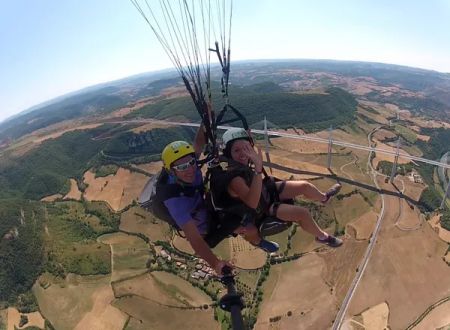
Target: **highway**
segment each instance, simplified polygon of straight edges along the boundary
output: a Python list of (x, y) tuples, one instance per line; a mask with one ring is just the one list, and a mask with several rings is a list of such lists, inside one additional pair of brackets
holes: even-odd
[[(332, 144), (338, 146), (346, 147), (351, 149), (362, 150), (370, 152), (375, 152), (395, 156), (396, 154), (396, 150), (391, 150), (381, 149), (369, 146), (365, 146), (332, 139)], [(131, 120), (109, 121), (109, 123), (130, 123), (128, 124), (137, 123), (156, 123), (170, 125), (192, 127), (199, 127), (200, 124), (196, 123), (186, 123), (152, 119), (137, 119), (135, 120)], [(329, 145), (329, 140), (324, 138), (302, 135), (293, 134), (268, 130), (267, 133), (271, 136), (276, 136), (290, 138), (292, 139), (305, 140)], [(444, 168), (450, 169), (450, 164), (410, 155), (400, 151), (399, 158), (404, 158), (419, 162), (425, 163)], [(252, 129), (252, 133), (264, 135), (266, 131)], [(231, 126), (219, 126), (218, 129), (225, 130), (231, 128)]]

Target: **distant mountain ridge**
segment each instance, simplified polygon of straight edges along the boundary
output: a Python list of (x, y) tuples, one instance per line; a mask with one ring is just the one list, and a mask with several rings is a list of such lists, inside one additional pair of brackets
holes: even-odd
[[(231, 83), (235, 85), (247, 86), (267, 82), (273, 82), (288, 90), (293, 83), (300, 85), (305, 84), (305, 91), (309, 85), (313, 87), (338, 87), (349, 90), (346, 80), (351, 79), (373, 80), (373, 84), (383, 87), (393, 88), (397, 87), (412, 93), (386, 95), (378, 93), (368, 93), (364, 98), (381, 102), (397, 104), (425, 116), (450, 118), (450, 74), (390, 64), (325, 60), (261, 60), (236, 62), (232, 64)], [(159, 72), (146, 73), (86, 88), (34, 106), (0, 124), (0, 141), (13, 140), (38, 129), (69, 119), (105, 114), (142, 99), (155, 96), (165, 88), (183, 84), (174, 70), (164, 70)], [(212, 79), (219, 80), (220, 74), (218, 67), (212, 69)], [(322, 74), (323, 76), (316, 79), (313, 74)], [(310, 85), (314, 79), (316, 84)]]

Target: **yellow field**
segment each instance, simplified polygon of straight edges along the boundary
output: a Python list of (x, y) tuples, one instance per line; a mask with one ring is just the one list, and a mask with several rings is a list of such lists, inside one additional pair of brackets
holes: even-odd
[(360, 194), (354, 194), (349, 197), (345, 198), (340, 201), (334, 201), (334, 208), (333, 208), (337, 220), (341, 226), (345, 226), (348, 223), (359, 218), (360, 217), (371, 209), (370, 205), (366, 202)]
[(240, 268), (245, 269), (256, 269), (262, 267), (266, 261), (267, 253), (262, 250), (258, 248), (253, 246), (245, 240), (240, 236), (228, 238), (229, 242), (231, 251), (231, 260), (233, 264)]
[[(394, 160), (395, 156), (393, 155), (383, 154), (377, 151), (376, 156), (373, 160), (373, 165), (375, 169), (380, 161), (385, 161), (394, 162)], [(377, 140), (376, 148), (389, 151), (396, 152), (396, 148), (378, 141)], [(398, 164), (406, 164), (410, 162), (410, 160), (403, 157), (401, 156), (404, 155), (410, 155), (405, 151), (401, 149), (400, 149), (398, 161)]]
[(185, 238), (181, 237), (178, 235), (174, 235), (172, 241), (173, 246), (180, 251), (193, 255), (195, 254), (193, 249), (190, 244)]
[(89, 185), (85, 192), (84, 196), (89, 202), (94, 200), (107, 202), (114, 211), (118, 211), (129, 205), (133, 200), (137, 200), (144, 186), (147, 181), (148, 177), (142, 174), (133, 172), (120, 167), (116, 174), (104, 177), (95, 178), (95, 174), (88, 170), (84, 175), (84, 181)]
[(96, 329), (122, 330), (127, 319), (127, 315), (111, 305), (111, 303), (114, 299), (113, 290), (112, 292), (111, 286), (104, 286), (95, 291), (92, 295), (91, 298), (93, 302), (93, 307), (89, 312), (85, 314), (78, 324), (76, 325), (75, 330)]
[[(396, 227), (399, 214), (398, 197), (385, 195), (386, 202), (384, 219), (378, 236), (376, 245), (364, 275), (349, 307), (348, 315), (357, 315), (368, 308), (384, 301), (388, 304), (390, 309), (389, 326), (393, 329), (401, 329), (405, 328), (424, 312), (429, 306), (450, 294), (450, 267), (442, 260), (448, 248), (448, 244), (439, 239), (430, 226), (424, 225), (414, 230), (402, 230)], [(390, 186), (380, 180), (380, 187), (386, 189)]]
[[(356, 240), (365, 240), (369, 239), (372, 233), (376, 223), (378, 216), (379, 215), (372, 210), (362, 215), (358, 218), (347, 225), (347, 229), (348, 233), (352, 235)], [(352, 229), (354, 232), (353, 234)]]
[(448, 301), (433, 309), (429, 314), (428, 313), (425, 317), (417, 326), (412, 329), (416, 330), (440, 329), (447, 330), (450, 326), (450, 302)]
[[(332, 294), (330, 296), (330, 288), (322, 278), (321, 274), (325, 266), (324, 260), (316, 255), (308, 255), (292, 262), (285, 264), (276, 265), (272, 266), (268, 281), (264, 285), (264, 299), (260, 309), (260, 313), (254, 329), (266, 329), (271, 328), (269, 319), (274, 317), (281, 316), (281, 320), (275, 323), (278, 329), (328, 329), (335, 315), (336, 302)], [(292, 316), (287, 316), (288, 311), (292, 312)]]
[[(107, 324), (108, 320), (115, 320), (117, 323), (117, 328), (114, 327), (110, 329), (121, 329), (125, 321), (125, 317), (121, 318), (122, 313), (115, 309), (111, 309), (107, 306), (113, 297), (111, 288), (109, 284), (110, 280), (110, 276), (68, 276), (67, 280), (57, 283), (52, 283), (49, 287), (45, 289), (40, 286), (38, 280), (33, 287), (33, 292), (37, 299), (41, 311), (45, 318), (49, 320), (56, 329), (60, 330), (71, 329), (75, 329), (80, 322), (85, 325), (94, 322), (101, 321)], [(122, 323), (117, 321), (124, 319)]]
[(139, 133), (149, 131), (156, 128), (165, 128), (170, 127), (170, 125), (162, 123), (149, 123), (138, 127), (131, 129), (131, 131), (138, 134)]
[[(295, 234), (291, 239), (291, 248), (290, 253), (291, 255), (297, 253), (302, 253), (310, 251), (317, 247), (317, 243), (315, 241), (314, 237), (310, 234), (298, 227), (296, 232)], [(277, 241), (278, 243), (282, 243), (278, 240)]]
[(133, 319), (137, 320), (140, 324), (138, 329), (150, 329), (167, 330), (180, 329), (219, 330), (221, 326), (213, 319), (213, 312), (211, 308), (205, 309), (197, 309), (193, 310), (187, 309), (174, 308), (163, 306), (155, 302), (136, 296), (119, 298), (114, 301), (113, 305), (132, 317)]
[(160, 286), (170, 294), (174, 295), (177, 300), (185, 302), (189, 307), (189, 305), (194, 307), (212, 303), (211, 298), (205, 294), (205, 293), (194, 287), (188, 282), (173, 274), (164, 272), (152, 272), (151, 275)]
[(175, 296), (169, 295), (164, 286), (160, 284), (150, 272), (142, 275), (125, 280), (116, 282), (112, 284), (116, 298), (120, 298), (125, 296), (134, 295), (153, 301), (162, 305), (186, 307), (186, 302), (178, 300)]
[(361, 315), (356, 316), (350, 319), (346, 320), (345, 325), (342, 327), (354, 330), (363, 328), (369, 330), (388, 329), (389, 306), (385, 302), (372, 307), (361, 313)]
[(53, 139), (57, 138), (66, 133), (69, 132), (77, 130), (86, 130), (95, 128), (103, 124), (86, 124), (88, 125), (84, 125), (73, 127), (68, 127), (53, 133), (45, 135), (40, 136), (33, 141), (36, 143), (40, 143), (44, 141), (49, 139)]
[(381, 129), (379, 130), (378, 130), (372, 135), (376, 140), (383, 141), (384, 139), (388, 139), (397, 138), (397, 135), (394, 133), (385, 129)]
[(154, 174), (158, 173), (162, 168), (162, 161), (158, 161), (156, 162), (152, 162), (144, 164), (134, 165), (137, 167), (149, 173)]
[[(326, 153), (329, 147), (325, 144), (320, 144), (310, 141), (295, 139), (296, 140), (289, 138), (279, 137), (271, 139), (272, 144), (277, 147), (283, 150), (289, 150), (294, 151), (301, 153), (311, 153), (315, 154), (320, 153)], [(317, 134), (307, 134), (307, 136), (317, 137)]]

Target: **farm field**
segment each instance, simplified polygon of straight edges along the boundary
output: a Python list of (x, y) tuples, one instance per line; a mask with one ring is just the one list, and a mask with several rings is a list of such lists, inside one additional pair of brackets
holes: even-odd
[(167, 223), (157, 219), (151, 214), (140, 207), (132, 207), (121, 214), (120, 223), (119, 229), (129, 233), (142, 234), (146, 236), (149, 239), (154, 242), (159, 240), (164, 241), (168, 240), (171, 236), (169, 225)]
[(115, 308), (110, 308), (110, 303), (114, 298), (111, 288), (109, 276), (94, 276), (88, 277), (84, 276), (69, 275), (66, 280), (59, 280), (44, 288), (37, 282), (33, 287), (33, 291), (38, 301), (42, 313), (45, 318), (49, 320), (56, 329), (84, 329), (89, 328), (94, 329), (98, 326), (111, 326), (111, 329), (121, 329), (125, 323), (127, 316)]
[[(447, 250), (448, 245), (439, 239), (430, 226), (421, 226), (414, 230), (403, 231), (396, 227), (399, 214), (398, 201), (396, 197), (389, 195), (385, 196), (387, 202), (385, 218), (370, 262), (348, 310), (349, 315), (357, 315), (366, 309), (383, 301), (387, 302), (390, 310), (389, 325), (393, 328), (405, 328), (411, 323), (431, 305), (438, 300), (450, 295), (450, 268), (442, 259)], [(371, 295), (364, 294), (376, 286), (380, 290), (373, 290)], [(380, 185), (385, 188), (387, 184), (381, 183)], [(415, 223), (419, 223), (418, 219)]]
[(115, 233), (99, 236), (98, 241), (104, 244), (109, 244), (111, 249), (111, 267), (112, 271), (111, 278), (111, 282), (138, 275), (145, 273), (147, 271), (146, 264), (149, 257), (149, 250), (147, 244), (141, 238), (121, 233)]
[[(181, 329), (185, 328), (187, 324), (193, 329), (207, 330), (220, 329), (219, 323), (214, 320), (212, 308), (204, 309), (195, 309), (195, 310), (170, 307), (163, 306), (155, 302), (136, 296), (118, 298), (114, 301), (113, 305), (132, 317), (140, 323), (137, 329), (159, 329), (164, 330)], [(136, 329), (137, 322), (132, 322), (132, 329)], [(175, 312), (178, 317), (173, 317)]]
[[(450, 232), (441, 227), (437, 213), (421, 213), (419, 208), (426, 185), (412, 182), (409, 175), (397, 175), (393, 185), (385, 181), (386, 177), (379, 175), (375, 185), (369, 165), (369, 152), (333, 144), (330, 170), (328, 164), (328, 144), (273, 136), (269, 150), (274, 171), (266, 171), (279, 178), (307, 180), (324, 192), (337, 181), (343, 185), (341, 190), (329, 203), (310, 202), (300, 195), (295, 204), (308, 208), (319, 225), (326, 231), (343, 239), (344, 245), (336, 249), (317, 243), (314, 237), (297, 225), (267, 239), (279, 243), (279, 251), (270, 255), (239, 237), (224, 239), (213, 251), (220, 258), (231, 261), (237, 267), (236, 284), (249, 305), (244, 312), (257, 317), (254, 329), (330, 329), (352, 281), (362, 270), (361, 263), (371, 240), (375, 242), (374, 249), (347, 310), (343, 329), (404, 329), (420, 318), (414, 329), (447, 329), (450, 325), (449, 301), (439, 304), (450, 297)], [(0, 152), (17, 157), (35, 151), (37, 147), (58, 139), (65, 133), (80, 130), (100, 132), (96, 137), (86, 137), (111, 148), (96, 154), (73, 174), (56, 178), (64, 184), (62, 189), (53, 189), (49, 179), (48, 196), (41, 199), (46, 215), (42, 230), (44, 258), (42, 268), (44, 272), (32, 287), (40, 312), (30, 313), (28, 325), (43, 329), (46, 319), (57, 329), (145, 330), (150, 329), (226, 329), (226, 322), (220, 323), (225, 313), (214, 311), (215, 298), (223, 295), (226, 291), (208, 267), (192, 257), (194, 251), (186, 239), (174, 233), (166, 222), (159, 220), (138, 205), (138, 198), (149, 177), (139, 170), (155, 175), (163, 165), (158, 159), (159, 146), (173, 135), (185, 139), (182, 134), (160, 130), (161, 135), (149, 142), (147, 131), (176, 126), (169, 124), (138, 122), (142, 117), (123, 117), (158, 101), (151, 96), (140, 101), (123, 106), (102, 117), (94, 117), (91, 122), (74, 120), (54, 125), (17, 140)], [(422, 142), (433, 147), (436, 131), (422, 129), (450, 126), (446, 123), (420, 117), (398, 105), (374, 101), (378, 92), (383, 100), (389, 96), (410, 97), (417, 94), (398, 85), (380, 86), (370, 77), (347, 78), (339, 81), (355, 94), (359, 104), (349, 120), (331, 131), (320, 126), (281, 130), (293, 134), (337, 140), (367, 146), (369, 132), (376, 147), (395, 152), (395, 141), (400, 134), (403, 138), (401, 155), (428, 155)], [(0, 309), (0, 330), (19, 328), (20, 314), (16, 308)], [(160, 96), (169, 99), (187, 94), (178, 86), (163, 89)], [(380, 161), (393, 161), (394, 156), (376, 153), (371, 161), (375, 168)], [(372, 239), (385, 199), (385, 212), (377, 240)], [(279, 84), (300, 89), (304, 81), (298, 80)], [(273, 73), (269, 69), (266, 73), (243, 78), (257, 81)], [(324, 93), (318, 87), (314, 92), (294, 89), (291, 94)], [(323, 73), (314, 78), (335, 81), (335, 75)], [(182, 114), (170, 119), (188, 121), (192, 117)], [(412, 162), (415, 171), (422, 170), (422, 164)], [(409, 160), (400, 156), (399, 164), (407, 164)], [(301, 70), (291, 70), (300, 76), (307, 74)], [(257, 146), (264, 147), (263, 140), (256, 140)]]
[(142, 174), (133, 172), (120, 167), (116, 174), (111, 176), (95, 178), (95, 174), (88, 170), (84, 175), (84, 181), (89, 185), (84, 194), (84, 199), (91, 201), (106, 201), (114, 211), (122, 210), (134, 200), (137, 200), (146, 182), (148, 177)]

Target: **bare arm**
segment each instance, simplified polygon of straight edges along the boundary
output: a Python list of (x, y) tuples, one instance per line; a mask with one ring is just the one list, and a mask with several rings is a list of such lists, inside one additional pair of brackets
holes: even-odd
[(237, 197), (249, 207), (255, 210), (258, 205), (260, 199), (262, 187), (262, 174), (258, 174), (253, 177), (250, 187), (246, 184), (243, 178), (239, 177), (235, 177), (231, 182), (228, 187), (228, 191), (232, 197)]
[(258, 153), (256, 153), (253, 147), (248, 146), (246, 152), (249, 157), (249, 159), (255, 166), (255, 170), (256, 172), (252, 179), (250, 186), (247, 185), (243, 178), (239, 177), (232, 179), (228, 187), (228, 191), (231, 196), (239, 198), (243, 202), (249, 207), (255, 209), (258, 205), (260, 199), (262, 188), (262, 154), (260, 149), (258, 147)]
[(204, 146), (206, 143), (204, 127), (204, 125), (202, 122), (198, 130), (197, 131), (194, 141), (194, 148), (196, 156), (199, 157), (201, 153), (203, 150)]

